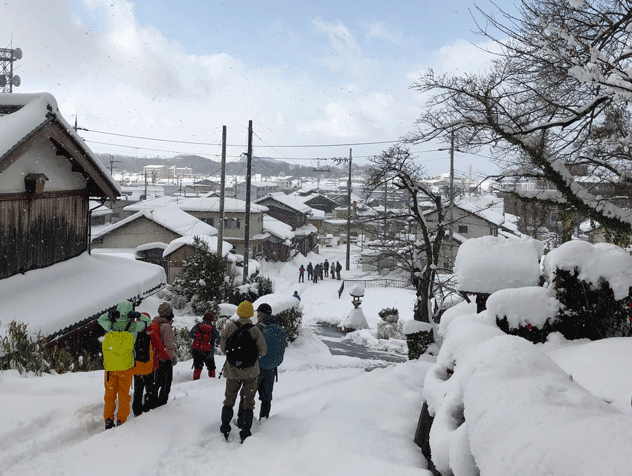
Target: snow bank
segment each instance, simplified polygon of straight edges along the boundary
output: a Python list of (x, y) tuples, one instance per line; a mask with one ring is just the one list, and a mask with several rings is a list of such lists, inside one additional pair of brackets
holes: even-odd
[[(445, 330), (446, 339), (434, 365), (426, 375), (423, 395), (434, 421), (430, 433), (430, 443), (433, 462), (442, 474), (477, 474), (475, 464), (482, 475), (565, 475), (628, 474), (632, 456), (613, 441), (629, 441), (632, 436), (632, 416), (625, 414), (591, 394), (577, 383), (539, 347), (519, 337), (506, 335), (496, 327), (485, 323), (490, 320), (486, 313), (454, 317)], [(563, 350), (559, 350), (559, 359), (563, 360)]]
[(489, 236), (468, 240), (460, 246), (455, 261), (454, 272), (458, 282), (457, 289), (468, 292), (485, 293), (490, 294), (501, 289), (514, 288), (537, 285), (540, 273), (538, 248), (532, 243), (536, 240), (510, 239)]
[(615, 245), (606, 243), (592, 244), (583, 241), (575, 240), (563, 244), (546, 255), (543, 262), (544, 271), (548, 277), (549, 282), (553, 281), (556, 269), (561, 269), (571, 271), (578, 269), (578, 279), (585, 281), (595, 287), (600, 285), (600, 278), (608, 281), (615, 295), (615, 300), (621, 300), (627, 296), (632, 285), (632, 257), (623, 249)]

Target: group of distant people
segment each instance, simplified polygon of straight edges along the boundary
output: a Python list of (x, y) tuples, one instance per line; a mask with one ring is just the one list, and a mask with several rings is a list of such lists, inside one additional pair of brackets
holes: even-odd
[(314, 267), (310, 261), (306, 268), (301, 264), (299, 268), (299, 283), (305, 282), (305, 273), (307, 273), (307, 280), (317, 284), (319, 279), (322, 280), (330, 276), (330, 269), (331, 271), (331, 278), (339, 280), (341, 279), (340, 273), (342, 269), (342, 265), (337, 260), (335, 264), (333, 262), (330, 264), (326, 258), (323, 263), (317, 263)]
[[(237, 308), (237, 320), (229, 320), (220, 335), (214, 323), (215, 318), (209, 311), (189, 332), (193, 362), (193, 380), (199, 380), (206, 365), (209, 377), (216, 378), (216, 369), (214, 355), (217, 344), (227, 358), (220, 376), (226, 377), (225, 399), (222, 406), (220, 431), (228, 441), (233, 415), (233, 408), (239, 394), (240, 400), (236, 424), (240, 429), (240, 443), (250, 436), (254, 416), (255, 396), (258, 392), (261, 405), (258, 419), (269, 418), (274, 384), (288, 342), (287, 333), (273, 314), (270, 304), (263, 303), (257, 307), (257, 323), (253, 325), (254, 307), (249, 301), (243, 301)], [(132, 410), (135, 416), (167, 403), (173, 377), (173, 367), (177, 362), (174, 349), (173, 308), (164, 301), (158, 308), (158, 315), (152, 320), (149, 314), (134, 311), (131, 301), (122, 301), (115, 310), (99, 316), (98, 322), (106, 332), (102, 344), (105, 372), (104, 418), (106, 430), (124, 424), (129, 418), (131, 397), (130, 388), (133, 380), (134, 386)]]

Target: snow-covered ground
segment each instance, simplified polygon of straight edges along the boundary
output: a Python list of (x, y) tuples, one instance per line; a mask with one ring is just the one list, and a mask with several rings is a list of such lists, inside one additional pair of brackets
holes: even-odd
[[(414, 362), (395, 363), (383, 362), (383, 369), (355, 357), (333, 356), (310, 328), (318, 322), (341, 323), (353, 307), (347, 290), (338, 298), (339, 281), (326, 278), (317, 284), (298, 282), (298, 266), (309, 262), (300, 258), (292, 263), (264, 263), (263, 274), (273, 278), (276, 294), (291, 296), (296, 289), (302, 298), (305, 327), (300, 337), (288, 349), (275, 388), (270, 419), (253, 425), (253, 435), (241, 446), (237, 438), (225, 443), (219, 429), (225, 380), (204, 378), (192, 382), (191, 360), (176, 364), (170, 403), (112, 430), (103, 431), (103, 371), (22, 377), (14, 371), (0, 372), (0, 473), (4, 475), (188, 475), (218, 474), (227, 475), (428, 475), (425, 460), (412, 440), (421, 408), (424, 379), (436, 360), (431, 355)], [(611, 415), (627, 421), (632, 413), (629, 402), (632, 385), (632, 353), (627, 339), (610, 339), (596, 343), (555, 341), (532, 347), (553, 359), (583, 387), (612, 408)], [(361, 305), (370, 327), (351, 338), (375, 349), (405, 352), (403, 341), (384, 343), (374, 338), (381, 308), (396, 307), (403, 319), (412, 319), (414, 292), (395, 288), (368, 288)], [(495, 457), (547, 450), (544, 442), (531, 440), (529, 433), (519, 440), (495, 438)], [(320, 255), (310, 254), (309, 261), (340, 261), (344, 265), (345, 246), (324, 249)], [(565, 427), (555, 428), (555, 449), (561, 457), (569, 452), (564, 437)], [(552, 467), (577, 469), (571, 460), (567, 466), (542, 461), (536, 471), (523, 474), (549, 474)], [(627, 453), (628, 439), (607, 441), (610, 453)], [(160, 300), (151, 296), (138, 309), (155, 315)], [(176, 325), (190, 326), (191, 316), (176, 316)], [(342, 272), (343, 277), (360, 276), (363, 272), (352, 264), (353, 270)], [(486, 423), (502, 435), (503, 421)], [(590, 425), (576, 425), (567, 431), (591, 431)], [(220, 368), (225, 358), (218, 356), (216, 361)], [(530, 369), (529, 375), (538, 375), (538, 369)], [(575, 434), (571, 442), (582, 438)], [(512, 474), (521, 474), (518, 467)]]

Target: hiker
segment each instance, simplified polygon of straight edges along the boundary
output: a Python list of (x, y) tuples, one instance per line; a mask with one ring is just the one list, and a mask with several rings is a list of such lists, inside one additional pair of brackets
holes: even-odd
[(313, 269), (313, 283), (317, 283), (320, 273), (320, 264), (316, 264), (316, 265)]
[(226, 380), (225, 398), (222, 409), (220, 430), (227, 441), (231, 430), (230, 423), (234, 414), (233, 408), (241, 388), (244, 399), (242, 419), (238, 422), (241, 444), (251, 433), (251, 429), (255, 404), (255, 395), (257, 388), (257, 380), (260, 372), (258, 357), (265, 355), (267, 350), (265, 340), (259, 328), (253, 326), (250, 318), (254, 315), (253, 305), (248, 301), (243, 301), (237, 308), (238, 321), (230, 320), (224, 328), (221, 334), (220, 348), (226, 356), (226, 361), (222, 372)]
[(303, 282), (304, 284), (304, 277), (305, 269), (303, 265), (301, 264), (299, 268), (299, 283)]
[(219, 344), (220, 338), (219, 333), (213, 323), (215, 319), (211, 312), (206, 312), (203, 316), (202, 322), (196, 323), (190, 331), (189, 336), (192, 340), (193, 370), (194, 368), (193, 380), (199, 380), (203, 367), (206, 366), (210, 378), (215, 378), (216, 370), (214, 357), (215, 345)]
[(323, 278), (323, 269), (324, 271), (323, 263), (320, 263), (319, 266), (319, 278), (322, 282)]
[(338, 260), (336, 263), (336, 270), (337, 280), (339, 280), (341, 279), (340, 272), (342, 268), (342, 265), (341, 265)]
[[(105, 389), (104, 400), (104, 418), (106, 430), (114, 427), (116, 402), (118, 396), (118, 410), (116, 418), (116, 425), (119, 426), (127, 421), (130, 411), (130, 390), (134, 373), (134, 345), (138, 332), (142, 331), (151, 323), (150, 319), (134, 311), (132, 303), (126, 300), (118, 304), (116, 310), (102, 315), (98, 318), (98, 322), (106, 333), (102, 343), (102, 349), (104, 361), (104, 385)], [(134, 321), (137, 317), (141, 321)]]
[(164, 302), (158, 306), (158, 316), (154, 317), (152, 324), (157, 331), (164, 348), (165, 354), (158, 355), (158, 367), (155, 372), (155, 379), (157, 398), (156, 406), (161, 406), (167, 403), (171, 387), (173, 376), (173, 367), (177, 362), (174, 345), (175, 338), (172, 323), (174, 316), (171, 304)]
[(297, 290), (295, 290), (292, 296), (294, 298), (299, 302), (301, 301), (300, 295), (299, 295)]
[[(261, 303), (257, 309), (257, 316), (258, 322), (255, 326), (260, 329), (266, 342), (267, 350), (265, 356), (259, 358), (259, 362), (260, 372), (257, 381), (257, 390), (261, 404), (259, 419), (268, 418), (270, 413), (273, 390), (275, 379), (278, 381), (278, 373), (277, 368), (282, 363), (288, 339), (286, 330), (280, 325), (276, 316), (272, 315), (272, 310), (270, 305), (266, 303)], [(242, 395), (238, 416), (242, 413), (242, 407), (244, 400)]]
[(308, 281), (312, 281), (313, 279), (313, 269), (314, 269), (311, 262), (309, 262), (306, 268), (307, 273), (307, 277)]
[[(134, 384), (132, 411), (135, 417), (139, 417), (142, 413), (150, 410), (155, 406), (156, 396), (154, 380), (154, 358), (155, 350), (152, 344), (152, 335), (151, 325), (148, 325), (144, 330), (139, 332), (136, 337), (135, 347)], [(151, 321), (150, 315), (146, 313), (141, 314), (147, 318)]]
[(328, 259), (325, 259), (324, 264), (323, 262), (324, 277), (329, 277), (329, 264)]

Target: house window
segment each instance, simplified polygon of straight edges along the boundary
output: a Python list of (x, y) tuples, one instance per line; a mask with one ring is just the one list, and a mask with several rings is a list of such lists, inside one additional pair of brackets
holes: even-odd
[(201, 218), (201, 221), (212, 226), (214, 226), (214, 218), (210, 217), (205, 217), (207, 218)]
[(231, 218), (226, 218), (228, 219), (224, 219), (224, 228), (227, 229), (240, 229), (240, 221), (239, 219)]
[(490, 227), (490, 235), (498, 237), (498, 229), (494, 227)]
[(459, 225), (458, 228), (458, 233), (461, 234), (467, 234), (468, 232), (468, 226), (466, 225)]

